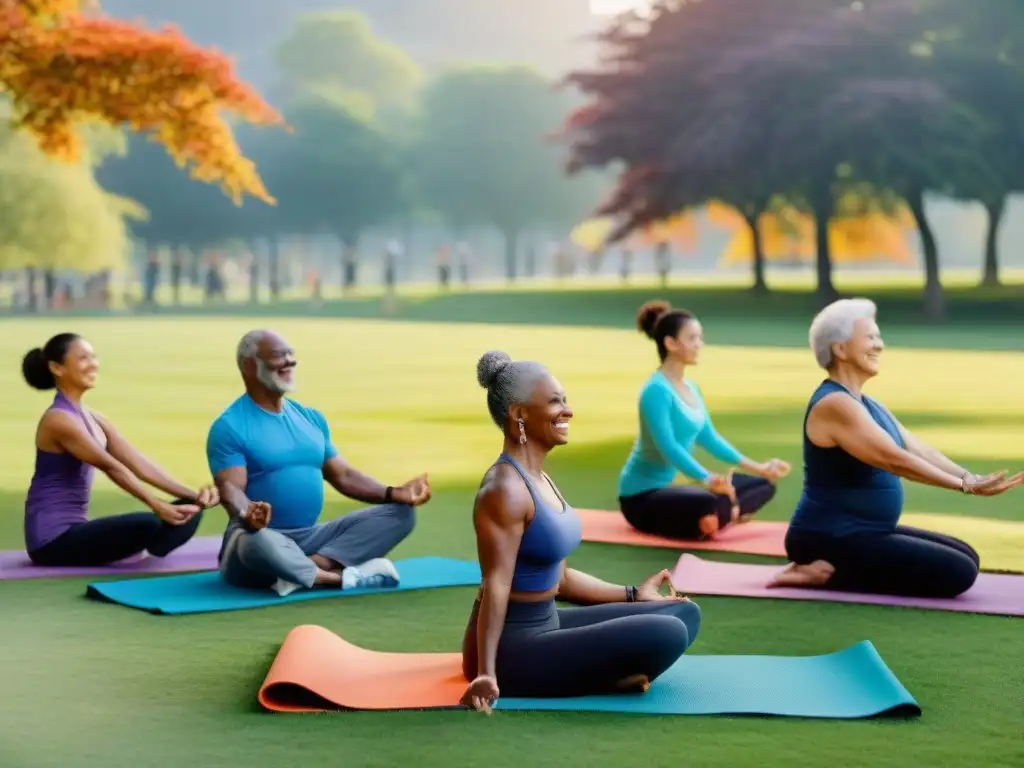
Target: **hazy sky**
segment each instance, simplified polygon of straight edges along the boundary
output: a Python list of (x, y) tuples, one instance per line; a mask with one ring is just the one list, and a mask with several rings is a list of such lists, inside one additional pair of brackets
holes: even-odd
[(614, 14), (635, 8), (643, 8), (649, 4), (649, 0), (590, 0), (590, 4), (592, 12), (598, 14)]

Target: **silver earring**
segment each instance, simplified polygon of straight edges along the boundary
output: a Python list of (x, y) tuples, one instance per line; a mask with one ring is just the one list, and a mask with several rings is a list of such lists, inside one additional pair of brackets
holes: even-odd
[(520, 432), (519, 443), (524, 445), (527, 441), (525, 430), (524, 420), (521, 418), (517, 420)]

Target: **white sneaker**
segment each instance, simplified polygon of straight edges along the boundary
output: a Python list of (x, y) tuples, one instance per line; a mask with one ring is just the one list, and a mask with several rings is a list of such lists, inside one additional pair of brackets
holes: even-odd
[(342, 589), (375, 588), (393, 588), (398, 586), (400, 581), (398, 573), (391, 561), (385, 558), (376, 558), (355, 566), (346, 567), (342, 572)]
[(271, 588), (282, 597), (286, 597), (288, 595), (301, 588), (301, 585), (278, 578)]

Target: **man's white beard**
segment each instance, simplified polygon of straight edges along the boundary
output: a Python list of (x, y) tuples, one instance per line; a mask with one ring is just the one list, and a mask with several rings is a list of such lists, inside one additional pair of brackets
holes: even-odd
[(262, 360), (257, 359), (257, 377), (261, 384), (271, 391), (277, 394), (282, 394), (294, 391), (295, 387), (294, 382), (288, 382), (283, 379), (275, 372), (270, 370)]

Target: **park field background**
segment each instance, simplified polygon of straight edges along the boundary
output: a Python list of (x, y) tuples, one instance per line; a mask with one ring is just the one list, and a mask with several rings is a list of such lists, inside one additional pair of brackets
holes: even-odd
[[(319, 623), (358, 644), (381, 650), (449, 651), (458, 647), (473, 596), (472, 588), (344, 599), (225, 614), (162, 618), (85, 600), (83, 580), (0, 582), (1, 765), (23, 768), (54, 765), (164, 765), (186, 760), (213, 766), (325, 763), (358, 766), (465, 764), (510, 765), (528, 759), (539, 765), (735, 765), (788, 766), (832, 759), (844, 765), (891, 766), (910, 764), (1017, 766), (1024, 764), (1024, 665), (1021, 620), (866, 606), (698, 597), (706, 618), (693, 653), (813, 655), (869, 639), (924, 708), (920, 720), (837, 722), (752, 718), (645, 718), (577, 714), (501, 713), (489, 718), (466, 712), (349, 713), (297, 717), (261, 713), (255, 693), (287, 631), (300, 623)], [(20, 379), (20, 358), (28, 348), (67, 328), (87, 335), (101, 354), (101, 384), (89, 398), (139, 447), (190, 485), (208, 480), (203, 447), (208, 425), (241, 391), (233, 354), (239, 336), (252, 328), (271, 324), (298, 348), (298, 399), (325, 411), (340, 451), (361, 468), (391, 484), (428, 470), (436, 491), (398, 557), (430, 553), (475, 558), (470, 516), (473, 492), (501, 445), (474, 377), (476, 359), (489, 348), (544, 361), (566, 387), (575, 412), (570, 445), (552, 454), (549, 470), (571, 504), (613, 510), (617, 472), (635, 436), (635, 393), (657, 362), (652, 345), (627, 326), (637, 298), (609, 291), (584, 320), (565, 307), (585, 299), (553, 294), (408, 299), (392, 320), (381, 320), (377, 298), (345, 302), (347, 313), (368, 317), (146, 317), (13, 320), (0, 323), (0, 419), (5, 426), (0, 455), (0, 548), (20, 548), (23, 494), (32, 471), (34, 427), (50, 396), (29, 390)], [(975, 471), (1024, 466), (1024, 407), (1018, 389), (1024, 370), (1014, 328), (978, 320), (928, 330), (902, 319), (889, 325), (881, 318), (888, 345), (881, 376), (869, 388), (913, 430)], [(712, 294), (702, 298), (708, 346), (695, 375), (721, 432), (755, 459), (781, 455), (796, 466), (764, 517), (786, 520), (800, 488), (800, 424), (807, 397), (822, 377), (806, 347), (807, 313), (743, 322), (741, 293), (726, 305)], [(982, 500), (908, 484), (907, 520), (960, 534), (980, 548), (984, 566), (1024, 570), (1024, 495)], [(612, 581), (635, 582), (675, 561), (676, 551), (585, 544), (572, 563)], [(128, 511), (138, 506), (103, 478), (96, 480), (95, 515)], [(511, 313), (511, 301), (537, 325), (470, 322)], [(219, 534), (225, 513), (212, 509), (199, 532)], [(331, 493), (326, 517), (353, 508)], [(538, 307), (560, 303), (564, 323)]]

